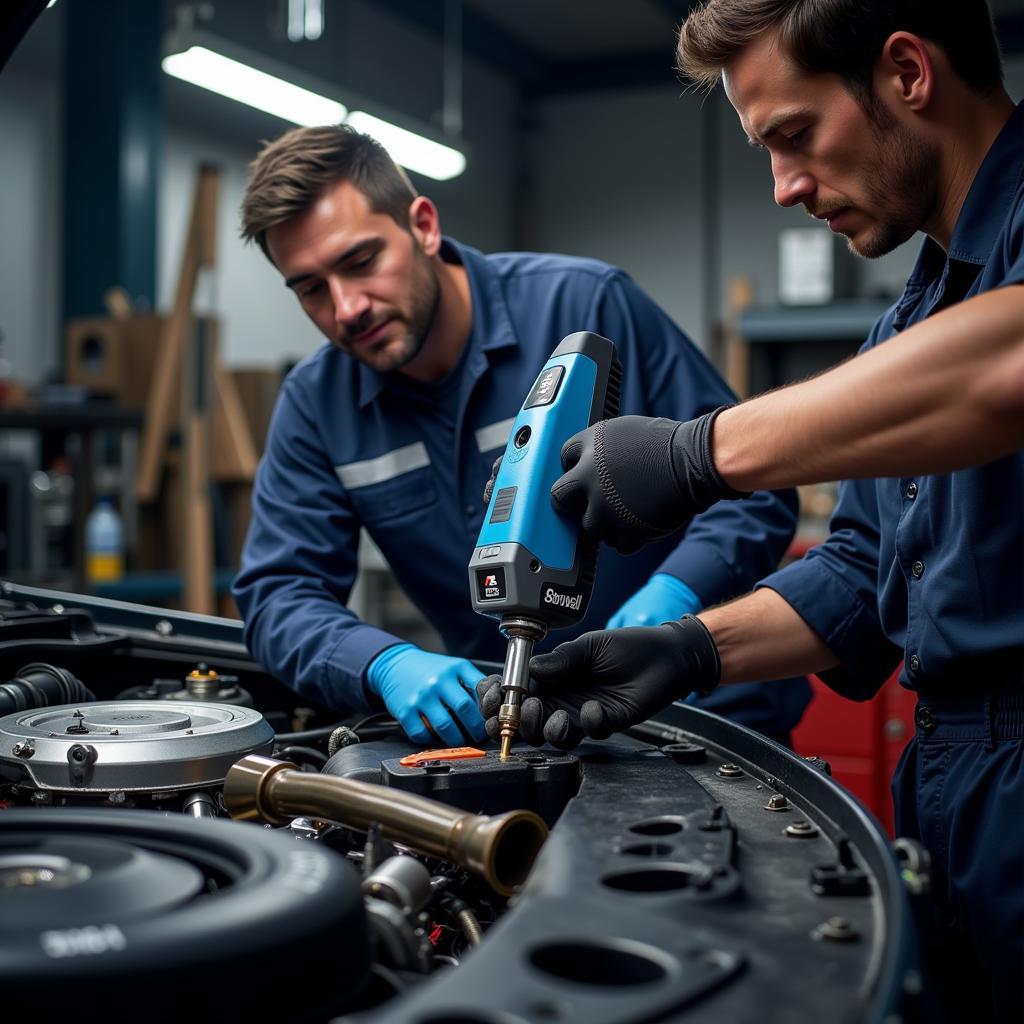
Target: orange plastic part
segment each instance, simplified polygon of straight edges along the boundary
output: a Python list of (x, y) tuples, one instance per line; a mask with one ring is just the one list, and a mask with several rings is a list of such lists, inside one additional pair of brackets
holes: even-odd
[(485, 751), (472, 747), (462, 746), (464, 747), (447, 748), (421, 751), (401, 758), (399, 764), (405, 767), (415, 767), (426, 761), (433, 761), (437, 760), (448, 761), (481, 758), (486, 756)]

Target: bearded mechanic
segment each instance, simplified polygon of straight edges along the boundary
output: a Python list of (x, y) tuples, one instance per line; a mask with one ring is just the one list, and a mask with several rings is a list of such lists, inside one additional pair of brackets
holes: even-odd
[[(572, 331), (593, 330), (614, 340), (624, 367), (623, 412), (689, 417), (733, 399), (712, 367), (661, 310), (623, 272), (597, 261), (531, 254), (484, 255), (441, 234), (438, 212), (373, 140), (346, 127), (294, 129), (265, 147), (254, 163), (243, 206), (243, 236), (258, 243), (329, 343), (296, 367), (282, 386), (255, 486), (251, 526), (234, 590), (251, 651), (269, 671), (321, 705), (352, 710), (387, 708), (417, 743), (456, 745), (485, 734), (473, 687), (483, 675), (468, 659), (502, 659), (505, 643), (492, 621), (473, 613), (465, 573), (484, 514), (480, 494), (525, 396), (556, 343)], [(697, 518), (687, 530), (673, 530), (636, 559), (604, 555), (584, 629), (662, 622), (736, 595), (777, 565), (794, 531), (795, 494), (761, 492)], [(346, 605), (357, 570), (359, 528), (365, 526), (407, 594), (442, 636), (449, 655), (424, 651), (358, 618)], [(806, 678), (781, 687), (754, 685), (712, 697), (707, 705), (784, 742), (810, 698)]]
[[(636, 521), (679, 526), (720, 499), (736, 499), (751, 489), (844, 478), (829, 539), (801, 560), (767, 577), (750, 596), (658, 628), (588, 633), (531, 662), (536, 695), (523, 703), (521, 733), (534, 742), (601, 738), (636, 723), (683, 694), (750, 679), (817, 671), (834, 690), (857, 701), (871, 697), (902, 660), (900, 684), (917, 692), (916, 731), (896, 770), (893, 786), (897, 834), (919, 839), (931, 853), (933, 898), (927, 936), (938, 1020), (1018, 1022), (1024, 1018), (1024, 428), (1024, 105), (1015, 106), (1006, 90), (990, 11), (981, 0), (708, 0), (680, 29), (680, 69), (710, 87), (720, 79), (749, 139), (770, 156), (778, 204), (804, 207), (868, 258), (883, 255), (921, 230), (926, 236), (903, 295), (874, 327), (859, 357), (812, 380), (682, 424), (632, 417), (597, 425), (567, 443), (552, 500), (582, 516), (593, 535), (630, 549), (651, 536)], [(482, 705), (492, 716), (500, 699), (494, 679), (482, 686)], [(629, 522), (605, 496), (602, 475), (625, 500)]]

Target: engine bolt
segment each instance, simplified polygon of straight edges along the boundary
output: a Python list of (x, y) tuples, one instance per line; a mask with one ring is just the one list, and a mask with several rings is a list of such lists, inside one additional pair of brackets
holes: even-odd
[(818, 836), (818, 829), (809, 822), (804, 820), (800, 820), (792, 823), (783, 831), (786, 836), (798, 838), (812, 838)]
[(25, 758), (29, 758), (34, 755), (35, 749), (31, 742), (19, 742), (13, 745), (12, 752), (14, 756)]
[(736, 765), (731, 763), (724, 763), (718, 769), (716, 774), (725, 778), (735, 778), (744, 775), (743, 770)]
[(788, 799), (783, 794), (772, 794), (768, 799), (765, 809), (771, 811), (785, 811), (789, 809)]

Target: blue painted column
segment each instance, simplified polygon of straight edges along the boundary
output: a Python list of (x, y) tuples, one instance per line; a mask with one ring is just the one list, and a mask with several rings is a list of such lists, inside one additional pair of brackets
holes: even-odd
[(160, 64), (163, 5), (152, 0), (66, 0), (64, 114), (64, 255), (63, 318), (104, 313), (103, 292), (118, 284), (138, 303), (154, 307), (156, 295), (157, 172), (162, 125)]

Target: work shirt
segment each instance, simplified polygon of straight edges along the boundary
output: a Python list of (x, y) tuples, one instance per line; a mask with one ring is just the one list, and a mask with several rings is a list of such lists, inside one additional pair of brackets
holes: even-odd
[[(872, 697), (902, 658), (901, 685), (928, 694), (980, 694), (1002, 689), (1024, 689), (1024, 454), (1020, 451), (987, 464), (944, 475), (853, 481), (842, 484), (828, 540), (799, 561), (770, 576), (761, 584), (778, 592), (823, 639), (842, 664), (822, 678), (839, 693), (860, 700)], [(990, 290), (1024, 284), (1024, 105), (1020, 105), (993, 144), (975, 178), (956, 225), (947, 256), (933, 240), (926, 240), (902, 297), (875, 325), (863, 349), (898, 341), (899, 333), (944, 308)]]
[[(613, 339), (624, 368), (621, 412), (687, 419), (735, 399), (709, 363), (659, 308), (620, 270), (597, 261), (524, 253), (485, 255), (446, 238), (441, 258), (464, 264), (471, 289), (473, 327), (461, 360), (449, 376), (435, 385), (419, 386), (401, 373), (379, 374), (328, 344), (295, 367), (282, 386), (255, 484), (252, 519), (235, 592), (250, 649), (264, 667), (306, 696), (328, 706), (360, 709), (374, 704), (364, 685), (366, 666), (399, 638), (361, 620), (345, 607), (356, 575), (359, 529), (365, 526), (405, 592), (441, 635), (448, 653), (476, 660), (502, 661), (506, 644), (493, 620), (472, 611), (467, 568), (484, 516), (483, 490), (522, 403), (548, 357), (564, 336), (585, 329)], [(590, 609), (581, 627), (550, 633), (540, 651), (585, 630), (598, 628), (658, 570), (681, 578), (707, 606), (740, 594), (777, 565), (795, 530), (796, 500), (794, 492), (759, 492), (742, 501), (721, 504), (696, 519), (687, 530), (625, 559), (610, 549), (601, 551)], [(805, 681), (776, 696), (766, 684), (762, 720), (747, 721), (782, 736), (797, 722), (809, 696)], [(723, 687), (719, 702), (740, 700)]]

